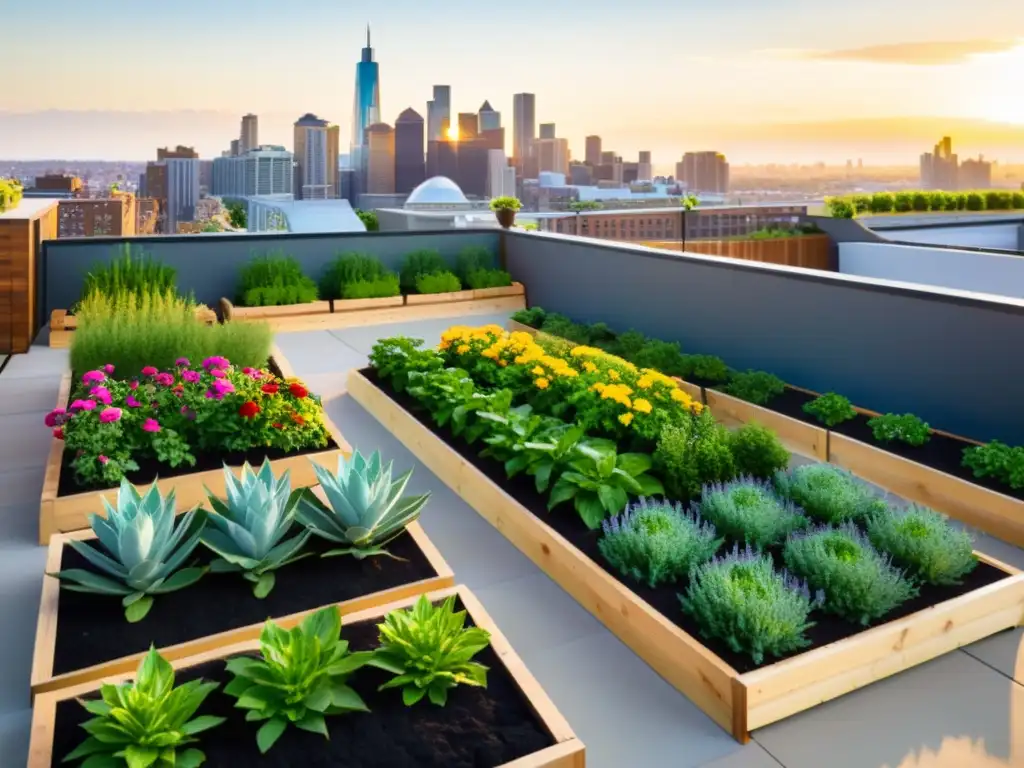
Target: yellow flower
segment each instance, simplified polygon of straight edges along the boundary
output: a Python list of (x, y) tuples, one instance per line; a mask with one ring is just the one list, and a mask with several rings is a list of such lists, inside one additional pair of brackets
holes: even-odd
[(652, 404), (647, 400), (642, 398), (638, 398), (633, 401), (633, 408), (638, 412), (646, 414), (650, 413), (652, 409)]
[(618, 419), (623, 425), (628, 426), (630, 425), (634, 418), (634, 415), (631, 413), (625, 413), (620, 415)]
[(671, 397), (674, 401), (685, 404), (688, 404), (692, 402), (692, 399), (688, 394), (682, 390), (678, 389), (674, 389), (671, 393)]
[(637, 386), (642, 389), (649, 389), (653, 384), (653, 378), (646, 373), (637, 381)]
[(531, 371), (532, 374), (536, 376), (544, 376), (547, 372), (540, 366), (535, 366)]
[(620, 381), (620, 376), (618, 372), (614, 370), (609, 370), (608, 373), (609, 378), (614, 381)]
[(548, 388), (550, 381), (546, 378), (542, 377), (535, 380), (535, 386), (542, 390)]
[(598, 382), (591, 386), (591, 390), (595, 391), (599, 393), (603, 393), (608, 385)]
[(592, 362), (588, 360), (583, 363), (584, 370), (589, 373), (593, 373), (597, 370), (597, 366)]
[(456, 350), (458, 354), (462, 355), (470, 351), (470, 347), (466, 344), (461, 344)]

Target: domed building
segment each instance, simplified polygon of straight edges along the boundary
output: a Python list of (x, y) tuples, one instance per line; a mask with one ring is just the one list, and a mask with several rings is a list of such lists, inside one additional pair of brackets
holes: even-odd
[(458, 184), (446, 177), (436, 176), (426, 180), (417, 186), (409, 195), (403, 207), (408, 210), (431, 211), (452, 211), (475, 210), (478, 206), (468, 200)]

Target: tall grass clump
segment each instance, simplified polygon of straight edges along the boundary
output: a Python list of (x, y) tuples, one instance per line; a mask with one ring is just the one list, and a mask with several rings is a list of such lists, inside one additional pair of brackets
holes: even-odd
[(176, 292), (176, 280), (177, 274), (175, 269), (157, 260), (141, 249), (133, 250), (129, 244), (124, 244), (120, 250), (120, 254), (107, 263), (96, 267), (85, 276), (82, 297), (97, 293), (107, 297), (115, 297), (125, 293), (161, 295)]
[(260, 367), (265, 365), (272, 347), (273, 333), (266, 323), (232, 323), (221, 325), (207, 325), (195, 317), (196, 306), (191, 300), (175, 296), (172, 290), (164, 293), (122, 293), (112, 297), (97, 293), (90, 294), (80, 303), (78, 328), (73, 337), (70, 353), (71, 369), (77, 373), (100, 368), (106, 364), (114, 364), (117, 378), (130, 378), (149, 365), (165, 371), (174, 368), (176, 359), (184, 357), (194, 361), (217, 355), (225, 357), (238, 366)]
[(240, 304), (247, 307), (270, 306), (311, 303), (318, 299), (317, 287), (314, 281), (303, 273), (301, 266), (297, 260), (280, 252), (254, 257), (241, 271), (238, 298)]
[(386, 269), (379, 259), (372, 255), (354, 252), (339, 255), (329, 264), (321, 283), (321, 294), (326, 299), (338, 300), (343, 299), (374, 298), (399, 295), (397, 276)]

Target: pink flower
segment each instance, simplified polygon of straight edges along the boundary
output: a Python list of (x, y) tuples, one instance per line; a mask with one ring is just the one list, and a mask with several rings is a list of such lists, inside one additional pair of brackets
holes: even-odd
[(263, 372), (258, 369), (248, 369), (247, 373), (251, 379), (256, 380), (260, 380), (263, 376)]
[(182, 406), (180, 409), (180, 413), (190, 420), (195, 420), (196, 416), (195, 412), (191, 410), (188, 406)]
[(226, 375), (224, 371), (218, 368), (214, 368), (209, 371), (209, 374), (218, 379), (222, 379), (226, 377)]
[(59, 427), (54, 429), (52, 433), (54, 438), (61, 440), (65, 439), (64, 430)]
[(97, 458), (100, 464), (107, 464), (109, 460), (106, 456), (101, 454)]
[(120, 420), (123, 411), (119, 408), (113, 407), (108, 407), (100, 412), (99, 419), (101, 423), (111, 423)]
[(155, 382), (159, 385), (167, 387), (174, 385), (174, 376), (168, 373), (157, 373), (154, 378)]
[(113, 374), (115, 370), (115, 366), (111, 364), (107, 364), (103, 366), (103, 372), (109, 376)]
[(81, 410), (90, 411), (95, 409), (96, 405), (95, 401), (78, 399), (71, 403), (70, 410), (73, 412)]
[(184, 370), (181, 375), (184, 381), (191, 383), (198, 383), (201, 378), (200, 372), (189, 370)]
[(228, 379), (216, 379), (211, 385), (209, 390), (205, 394), (206, 398), (220, 400), (226, 395), (235, 391), (234, 385)]
[(180, 357), (175, 361), (175, 365), (179, 367), (186, 367), (190, 366), (190, 362), (188, 358)]
[(133, 395), (127, 395), (125, 402), (128, 407), (135, 408), (142, 407), (142, 403), (137, 400)]
[(66, 413), (66, 409), (62, 407), (58, 407), (48, 413), (44, 420), (45, 425), (50, 428), (58, 427), (64, 421), (64, 417)]
[(203, 361), (202, 365), (204, 369), (209, 370), (213, 368), (223, 369), (228, 367), (230, 363), (226, 358), (219, 356), (211, 356)]
[(146, 419), (142, 426), (143, 431), (152, 433), (159, 432), (161, 429), (160, 425), (157, 420), (150, 418)]
[(82, 382), (85, 384), (89, 384), (95, 382), (101, 382), (105, 380), (106, 376), (101, 370), (93, 370), (85, 373), (82, 377)]
[(158, 372), (156, 368), (152, 366), (146, 366), (141, 369), (141, 375), (150, 377), (155, 376)]
[(108, 389), (102, 386), (98, 386), (91, 389), (89, 393), (92, 398), (105, 405), (110, 405), (111, 401), (111, 395)]
[(129, 384), (129, 388), (134, 391), (138, 389), (139, 385), (139, 383), (137, 379), (133, 379)]

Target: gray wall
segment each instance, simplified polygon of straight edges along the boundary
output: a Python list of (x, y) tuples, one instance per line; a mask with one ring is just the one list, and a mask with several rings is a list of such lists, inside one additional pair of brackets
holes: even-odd
[(341, 253), (356, 251), (376, 255), (389, 269), (398, 270), (406, 253), (421, 249), (435, 249), (452, 260), (466, 246), (486, 246), (493, 252), (497, 263), (499, 236), (497, 231), (450, 230), (446, 232), (414, 233), (336, 233), (320, 235), (197, 235), (170, 237), (60, 239), (44, 243), (41, 270), (40, 318), (48, 318), (52, 309), (67, 309), (80, 299), (84, 277), (91, 268), (120, 254), (120, 248), (126, 241), (177, 269), (179, 292), (194, 292), (198, 301), (215, 307), (221, 297), (234, 298), (240, 269), (254, 256), (279, 250), (296, 258), (310, 277), (319, 280), (328, 263)]
[(684, 351), (720, 355), (733, 367), (769, 370), (795, 385), (822, 392), (835, 390), (866, 409), (914, 413), (940, 428), (984, 440), (996, 438), (1024, 444), (1024, 408), (1021, 403), (1024, 357), (1018, 353), (1024, 333), (1024, 301), (981, 297), (960, 292), (873, 281), (836, 274), (689, 254), (680, 254), (552, 234), (507, 232), (506, 256), (513, 278), (526, 284), (529, 302), (586, 322), (606, 321), (613, 329), (636, 329), (652, 336), (681, 342)]
[(879, 227), (874, 230), (888, 240), (914, 243), (989, 248), (1008, 250), (1016, 250), (1020, 245), (1020, 223), (1018, 221), (995, 224), (960, 226), (944, 226), (897, 229)]
[(1005, 255), (988, 252), (971, 251), (878, 243), (850, 243), (839, 245), (839, 272), (845, 274), (915, 283), (1020, 298), (1024, 298), (1024, 256)]

